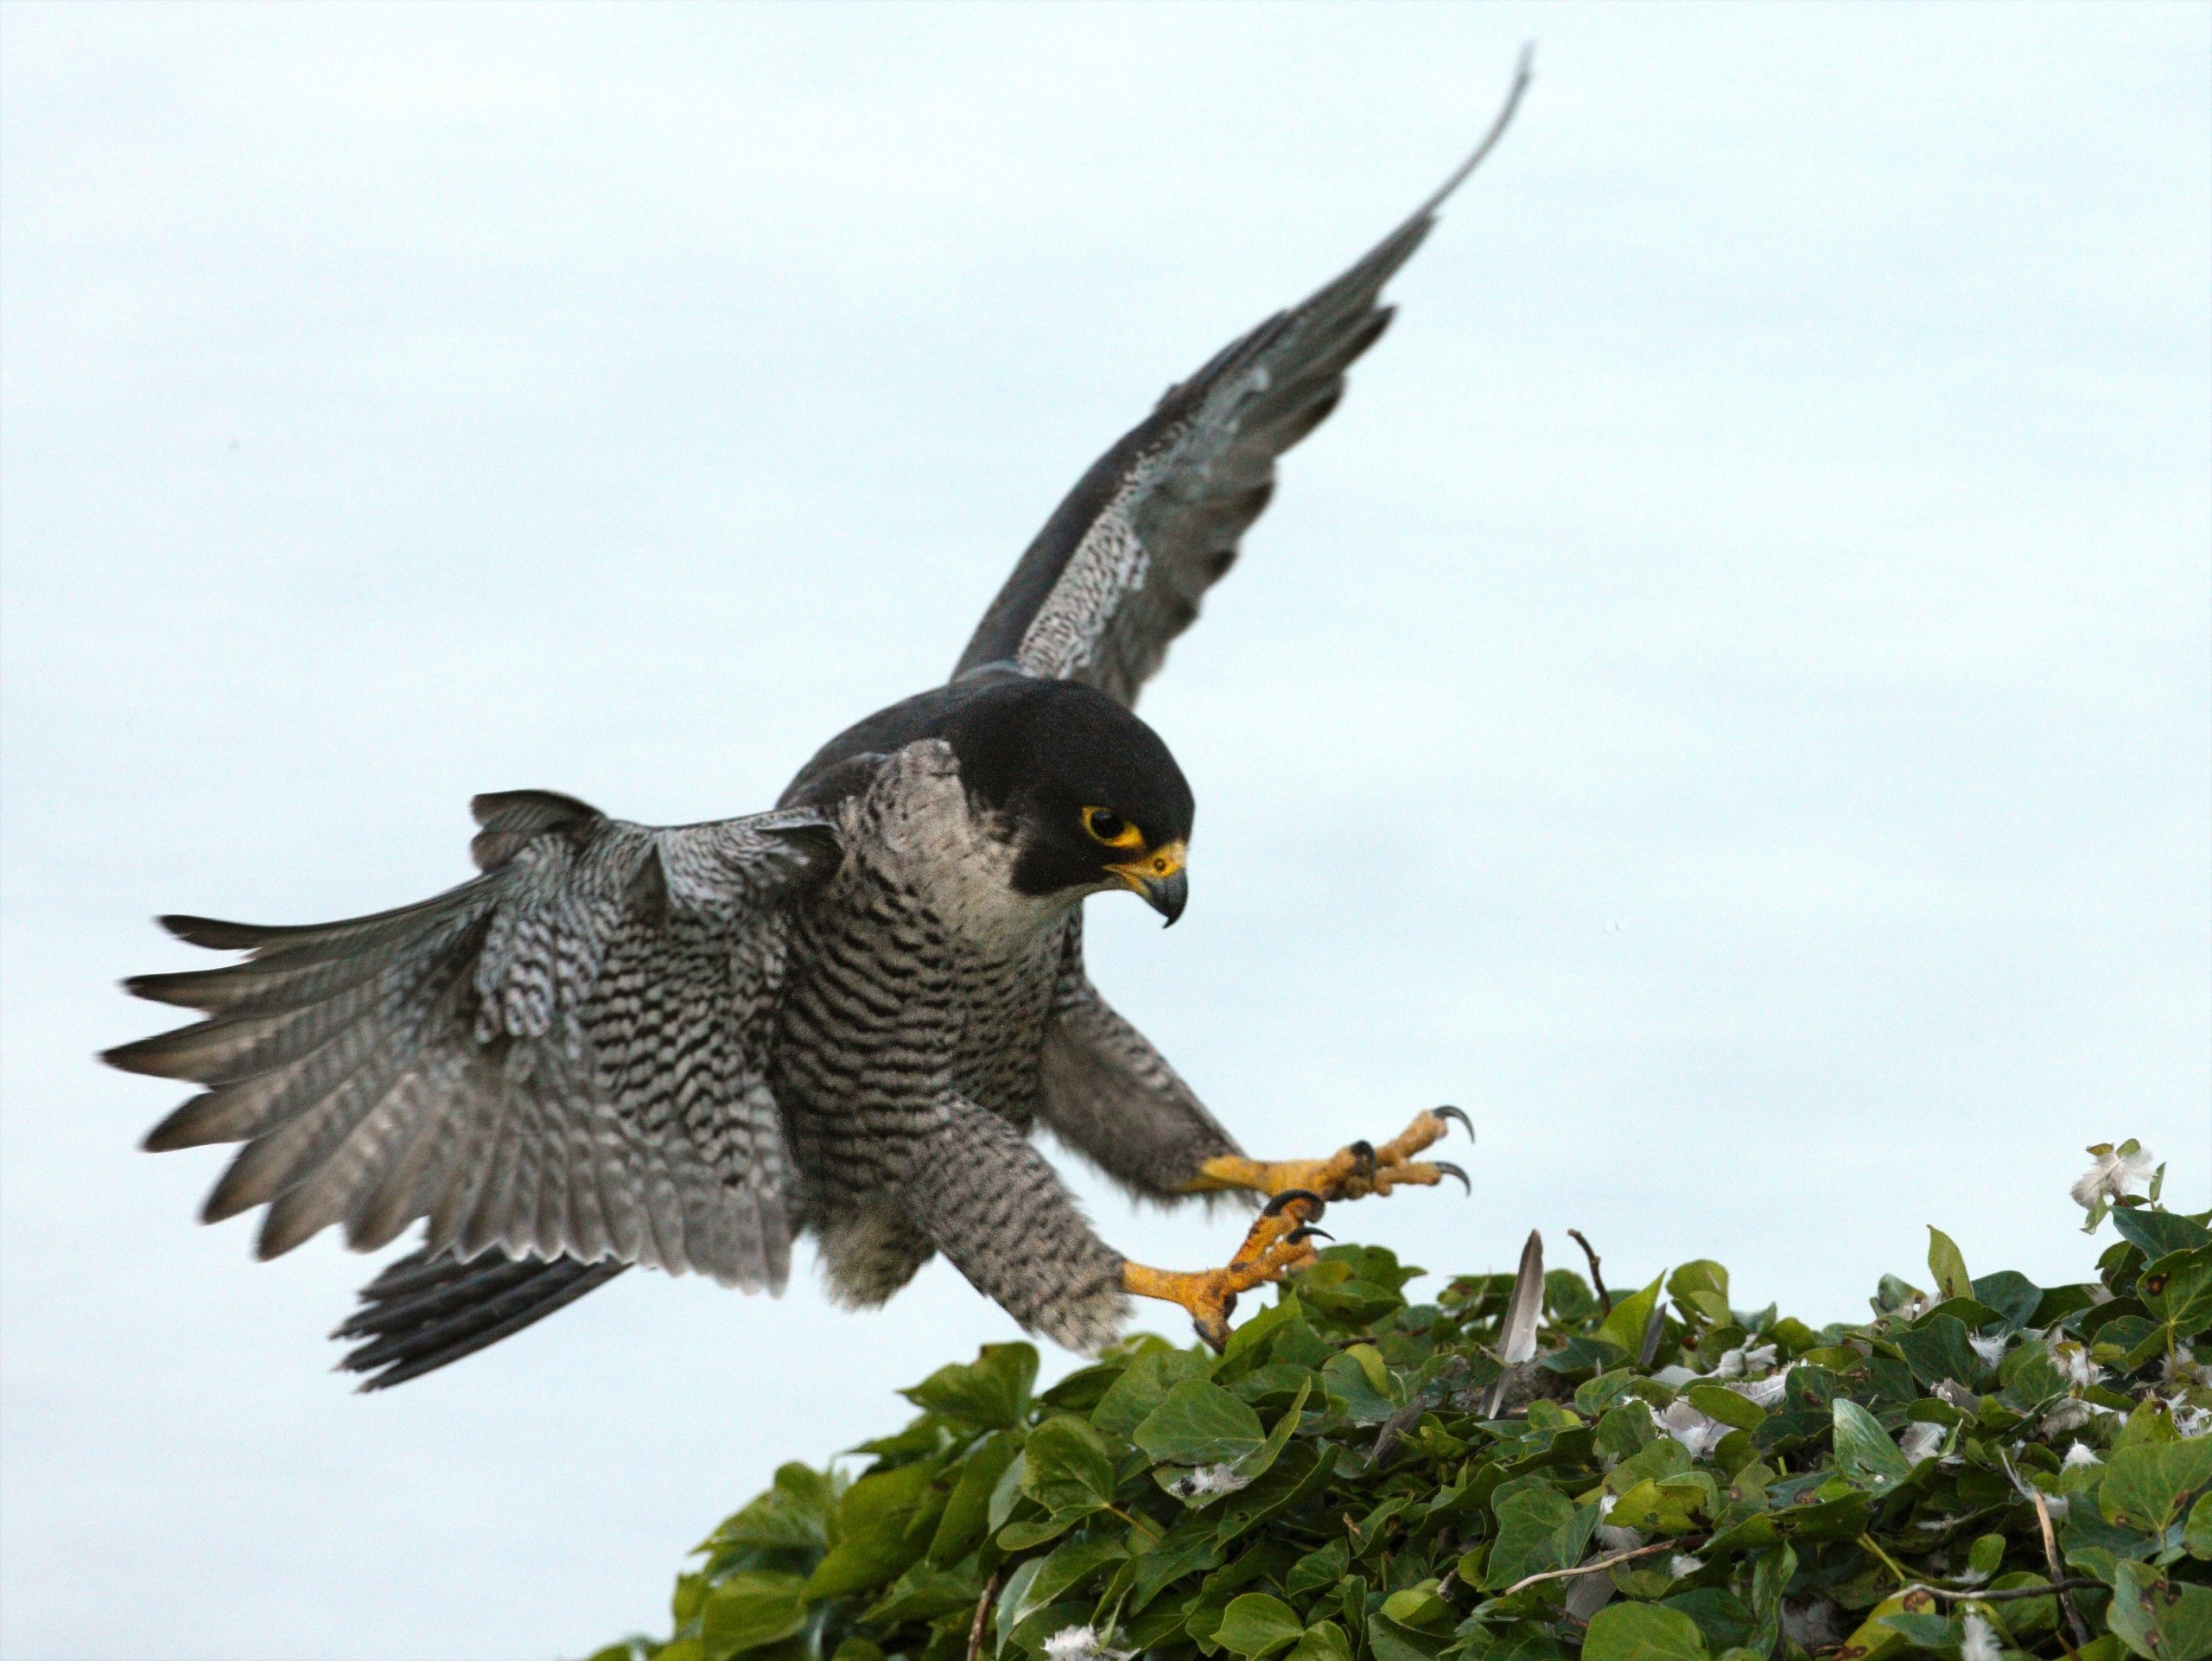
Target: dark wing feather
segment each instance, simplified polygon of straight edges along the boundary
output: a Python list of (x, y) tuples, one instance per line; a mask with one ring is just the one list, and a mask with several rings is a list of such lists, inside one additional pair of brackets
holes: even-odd
[(730, 1285), (780, 1287), (788, 1271), (790, 1163), (766, 1077), (767, 1023), (783, 969), (790, 900), (836, 867), (842, 850), (829, 823), (803, 810), (665, 830), (614, 821), (574, 799), (527, 791), (476, 799), (478, 878), (417, 906), (329, 925), (271, 929), (182, 917), (164, 921), (188, 941), (249, 953), (249, 961), (217, 971), (141, 977), (126, 984), (140, 996), (203, 1011), (211, 1018), (108, 1053), (119, 1068), (210, 1085), (154, 1129), (149, 1149), (245, 1142), (205, 1208), (210, 1222), (266, 1204), (258, 1251), (272, 1257), (337, 1224), (357, 1249), (374, 1250), (426, 1219), (429, 1251), (468, 1260), (494, 1249), (508, 1257), (701, 1270)]
[(393, 1262), (359, 1295), (362, 1307), (331, 1335), (338, 1340), (362, 1340), (339, 1363), (340, 1370), (371, 1374), (359, 1388), (365, 1391), (391, 1387), (456, 1361), (542, 1320), (620, 1274), (627, 1265), (610, 1261), (588, 1264), (572, 1257), (512, 1257), (497, 1249), (469, 1262), (425, 1249)]
[(1382, 334), (1392, 311), (1378, 302), (1382, 286), (1412, 256), (1433, 225), (1435, 211), (1502, 136), (1529, 77), (1525, 54), (1507, 101), (1484, 141), (1433, 194), (1356, 264), (1297, 307), (1269, 318), (1166, 393), (1155, 410), (1096, 462), (1047, 521), (988, 611), (955, 669), (954, 678), (989, 664), (1010, 661), (1031, 675), (1083, 681), (1130, 705), (1172, 642), (1195, 619), (1202, 596), (1235, 560), (1241, 536), (1264, 508), (1274, 487), (1275, 460), (1323, 421), (1343, 395), (1345, 369)]

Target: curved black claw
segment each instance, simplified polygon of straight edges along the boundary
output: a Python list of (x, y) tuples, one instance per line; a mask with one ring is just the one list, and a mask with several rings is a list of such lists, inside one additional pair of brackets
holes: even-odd
[(1471, 1142), (1476, 1136), (1475, 1130), (1467, 1116), (1457, 1107), (1446, 1104), (1429, 1110), (1433, 1115), (1440, 1119), (1455, 1120), (1465, 1129), (1468, 1137)]
[(1318, 1220), (1325, 1209), (1325, 1203), (1319, 1195), (1300, 1187), (1284, 1190), (1272, 1196), (1262, 1208), (1262, 1216), (1279, 1215), (1292, 1201), (1302, 1200), (1310, 1203), (1313, 1208), (1312, 1218)]
[(1471, 1183), (1466, 1173), (1455, 1164), (1447, 1161), (1438, 1161), (1430, 1162), (1436, 1170), (1444, 1174), (1459, 1180), (1468, 1194), (1471, 1195)]
[(1284, 1238), (1288, 1244), (1297, 1244), (1316, 1238), (1334, 1243), (1336, 1238), (1325, 1231), (1310, 1225), (1301, 1225)]
[(1363, 1181), (1371, 1181), (1376, 1171), (1376, 1160), (1373, 1145), (1363, 1138), (1348, 1144), (1345, 1151), (1351, 1153), (1357, 1162), (1358, 1175)]

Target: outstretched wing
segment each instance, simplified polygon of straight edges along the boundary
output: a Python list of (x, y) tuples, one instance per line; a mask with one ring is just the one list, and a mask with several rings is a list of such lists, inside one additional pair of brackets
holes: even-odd
[(476, 799), (478, 878), (414, 907), (328, 925), (275, 929), (179, 917), (163, 922), (193, 944), (250, 953), (249, 962), (211, 971), (142, 977), (126, 983), (137, 996), (205, 1011), (208, 1020), (107, 1053), (119, 1068), (209, 1085), (149, 1133), (149, 1149), (245, 1142), (206, 1205), (208, 1222), (268, 1204), (257, 1250), (270, 1257), (337, 1224), (357, 1249), (374, 1250), (425, 1218), (429, 1251), (469, 1258), (496, 1246), (509, 1255), (697, 1270), (730, 1285), (781, 1287), (788, 1270), (790, 1164), (766, 1078), (768, 1021), (783, 970), (790, 899), (836, 868), (842, 849), (827, 822), (803, 810), (665, 830), (614, 821), (571, 798), (526, 791)]
[(1382, 334), (1393, 312), (1377, 300), (1384, 283), (1411, 257), (1434, 223), (1435, 211), (1502, 136), (1529, 76), (1525, 55), (1504, 106), (1483, 143), (1435, 193), (1364, 257), (1299, 306), (1268, 319), (1166, 394), (1153, 413), (1095, 462), (1039, 533), (986, 614), (954, 671), (954, 678), (988, 664), (1009, 660), (1033, 676), (1082, 680), (1130, 706), (1175, 638), (1195, 619), (1202, 595), (1235, 561), (1241, 536), (1264, 508), (1274, 488), (1274, 461), (1325, 418), (1343, 395), (1345, 369)]

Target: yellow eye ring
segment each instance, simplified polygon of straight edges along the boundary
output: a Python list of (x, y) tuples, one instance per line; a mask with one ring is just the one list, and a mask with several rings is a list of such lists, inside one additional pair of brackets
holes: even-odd
[(1144, 846), (1144, 838), (1138, 827), (1106, 808), (1093, 806), (1081, 809), (1081, 821), (1088, 835), (1104, 846), (1119, 849), (1136, 849)]

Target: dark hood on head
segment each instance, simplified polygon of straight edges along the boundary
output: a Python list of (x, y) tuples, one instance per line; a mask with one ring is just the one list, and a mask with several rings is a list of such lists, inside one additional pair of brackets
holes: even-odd
[(825, 810), (866, 786), (877, 759), (925, 738), (942, 738), (952, 748), (968, 789), (991, 809), (1020, 817), (1025, 809), (1111, 804), (1161, 838), (1188, 838), (1194, 812), (1193, 797), (1179, 766), (1156, 732), (1115, 700), (1079, 683), (1033, 678), (1010, 667), (988, 666), (880, 710), (834, 737), (805, 764), (778, 803)]

